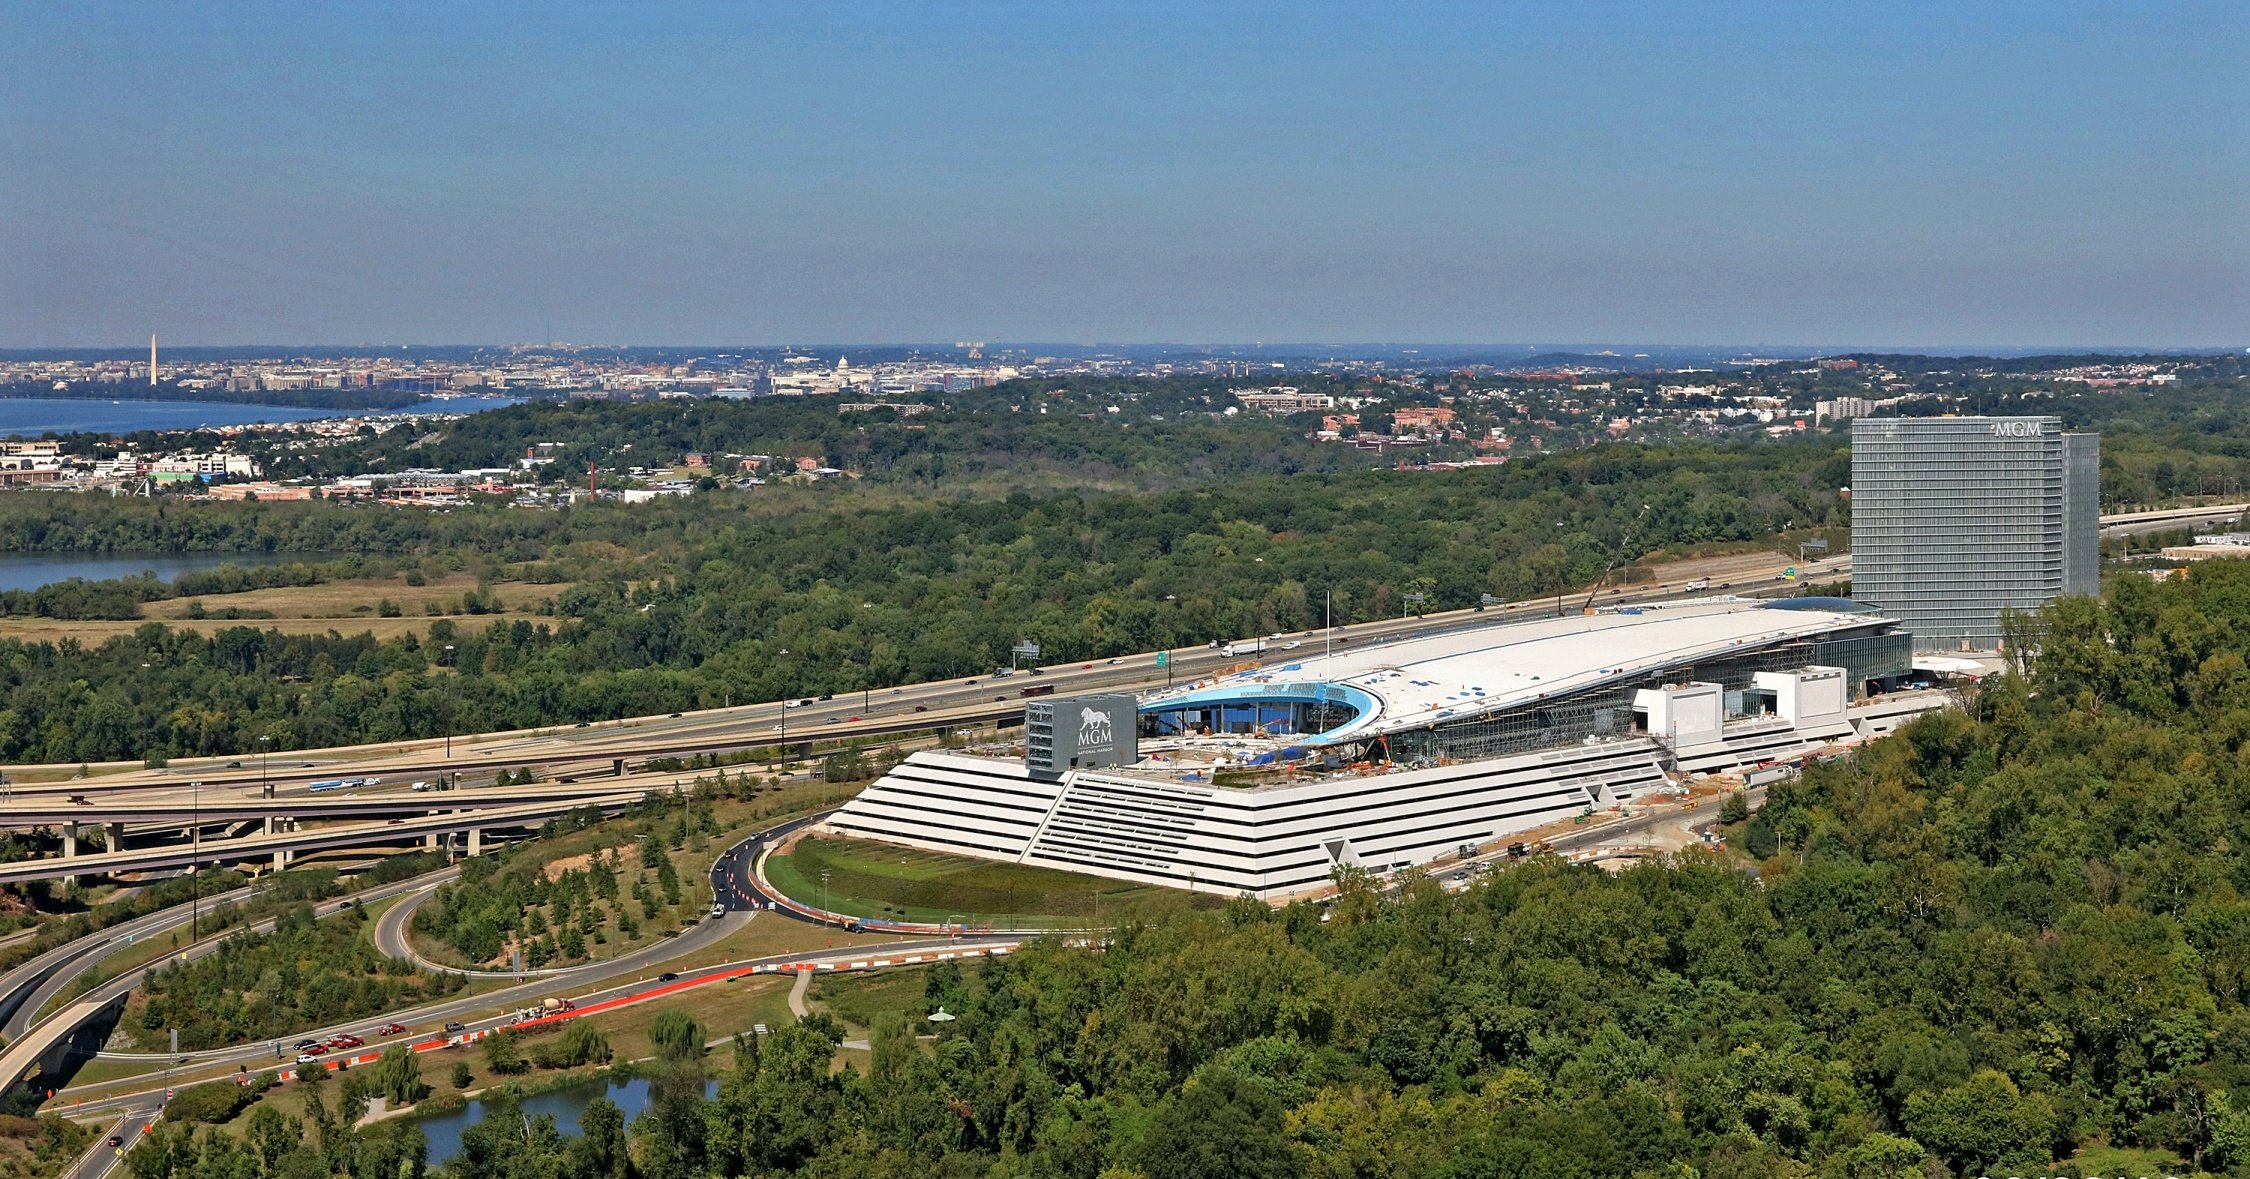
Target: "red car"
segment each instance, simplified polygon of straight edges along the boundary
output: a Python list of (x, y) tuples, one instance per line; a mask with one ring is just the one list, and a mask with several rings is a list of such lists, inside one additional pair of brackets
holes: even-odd
[(404, 1034), (407, 1030), (405, 1025), (397, 1023), (388, 1023), (377, 1028), (374, 1033), (379, 1036), (390, 1036)]
[(305, 1055), (318, 1056), (323, 1055), (330, 1051), (329, 1045), (325, 1044), (315, 1044), (305, 1048), (303, 1054)]
[(348, 1034), (340, 1034), (330, 1038), (327, 1042), (327, 1046), (337, 1049), (347, 1049), (361, 1046), (365, 1041), (359, 1037)]

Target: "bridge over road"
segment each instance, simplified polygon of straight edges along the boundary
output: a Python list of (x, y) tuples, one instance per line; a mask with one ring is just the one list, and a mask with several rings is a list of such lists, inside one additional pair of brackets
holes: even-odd
[(217, 863), (247, 862), (270, 858), (276, 868), (284, 867), (295, 855), (309, 851), (402, 842), (421, 837), (434, 845), (435, 837), (466, 831), (468, 855), (481, 854), (484, 833), (489, 830), (530, 828), (589, 806), (614, 815), (645, 797), (645, 789), (635, 789), (621, 793), (586, 795), (550, 801), (401, 818), (378, 823), (354, 823), (228, 839), (201, 841), (199, 845), (179, 843), (138, 849), (62, 856), (0, 864), (0, 884)]

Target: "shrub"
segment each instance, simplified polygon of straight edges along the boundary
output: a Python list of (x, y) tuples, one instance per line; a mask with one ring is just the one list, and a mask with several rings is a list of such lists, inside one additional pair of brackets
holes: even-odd
[(214, 1081), (181, 1089), (163, 1109), (163, 1118), (173, 1121), (220, 1124), (228, 1121), (259, 1098), (272, 1083), (271, 1076), (262, 1076), (247, 1084), (239, 1084), (233, 1081)]

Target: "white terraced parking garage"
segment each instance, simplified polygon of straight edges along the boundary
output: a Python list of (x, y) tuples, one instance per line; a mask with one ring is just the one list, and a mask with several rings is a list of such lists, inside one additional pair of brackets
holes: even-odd
[(1712, 599), (1485, 628), (1267, 665), (1144, 695), (1138, 702), (1140, 741), (1131, 765), (1044, 773), (1015, 758), (947, 753), (918, 753), (861, 794), (828, 822), (834, 831), (928, 848), (1209, 891), (1275, 897), (1321, 886), (1339, 864), (1389, 871), (1620, 801), (1689, 776), (1799, 759), (1813, 750), (1881, 733), (1946, 700), (1942, 693), (1915, 689), (1910, 638), (1884, 617), (1835, 598), (1770, 603)]

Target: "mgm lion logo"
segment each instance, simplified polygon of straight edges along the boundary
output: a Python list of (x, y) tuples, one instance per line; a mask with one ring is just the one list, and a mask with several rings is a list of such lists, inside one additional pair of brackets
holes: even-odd
[(1108, 713), (1081, 706), (1080, 712), (1080, 727), (1078, 733), (1078, 744), (1081, 748), (1111, 744), (1114, 738), (1112, 720)]

